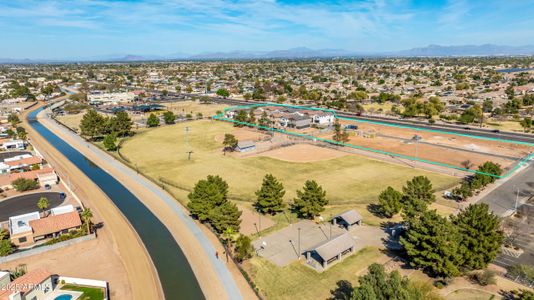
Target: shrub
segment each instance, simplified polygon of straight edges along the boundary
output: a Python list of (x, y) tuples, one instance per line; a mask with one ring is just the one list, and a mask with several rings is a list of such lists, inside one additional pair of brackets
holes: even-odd
[(492, 285), (496, 283), (496, 277), (495, 279), (496, 273), (492, 270), (487, 269), (485, 270), (480, 272), (476, 272), (471, 275), (472, 280), (476, 282), (480, 285), (483, 286)]
[(40, 186), (39, 185), (35, 180), (23, 178), (18, 178), (12, 182), (13, 187), (18, 191), (23, 192), (21, 191), (26, 191), (38, 188)]
[(244, 235), (240, 235), (238, 239), (236, 240), (235, 249), (235, 258), (240, 262), (241, 262), (251, 257), (254, 252), (254, 249), (252, 245), (251, 241), (249, 237)]

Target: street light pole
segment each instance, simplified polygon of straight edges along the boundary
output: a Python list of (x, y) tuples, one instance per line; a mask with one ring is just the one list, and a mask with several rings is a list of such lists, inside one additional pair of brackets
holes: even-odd
[(517, 213), (518, 206), (519, 194), (519, 190), (517, 187), (516, 191), (516, 195), (515, 208), (515, 213)]
[(300, 242), (301, 240), (300, 235), (301, 229), (299, 226), (298, 231), (298, 255), (299, 255), (298, 259), (300, 260), (301, 256), (301, 247)]

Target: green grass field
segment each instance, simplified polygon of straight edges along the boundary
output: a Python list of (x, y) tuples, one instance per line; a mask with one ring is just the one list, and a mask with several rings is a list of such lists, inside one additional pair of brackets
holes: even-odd
[(502, 299), (502, 297), (480, 290), (470, 289), (461, 289), (453, 292), (449, 294), (446, 298), (448, 300), (467, 300), (465, 299), (474, 300), (493, 300)]
[[(301, 188), (306, 180), (315, 179), (326, 191), (331, 204), (366, 204), (375, 202), (378, 195), (388, 185), (399, 188), (415, 175), (426, 175), (431, 179), (436, 190), (447, 188), (457, 182), (457, 178), (371, 159), (361, 156), (350, 155), (329, 160), (305, 163), (288, 162), (266, 157), (254, 157), (240, 158), (222, 154), (222, 145), (214, 138), (236, 130), (231, 124), (219, 121), (201, 120), (148, 130), (126, 140), (122, 145), (121, 154), (142, 172), (150, 177), (168, 184), (171, 192), (181, 201), (185, 201), (185, 197), (197, 181), (209, 175), (219, 175), (228, 182), (230, 189), (230, 197), (236, 200), (247, 201), (254, 201), (254, 193), (259, 187), (265, 174), (271, 173), (282, 181), (286, 189), (285, 199), (289, 201), (295, 197), (297, 189)], [(186, 152), (193, 150), (192, 159), (188, 161)], [(186, 140), (185, 127), (190, 127)]]
[(255, 257), (246, 262), (244, 266), (247, 271), (253, 278), (262, 295), (269, 299), (327, 299), (330, 295), (329, 291), (335, 289), (337, 280), (347, 280), (356, 285), (359, 274), (364, 271), (371, 263), (375, 262), (381, 258), (387, 260), (387, 257), (375, 248), (364, 248), (355, 254), (346, 258), (340, 263), (334, 265), (322, 273), (317, 272), (311, 268), (297, 262), (284, 267), (279, 267), (260, 257)]

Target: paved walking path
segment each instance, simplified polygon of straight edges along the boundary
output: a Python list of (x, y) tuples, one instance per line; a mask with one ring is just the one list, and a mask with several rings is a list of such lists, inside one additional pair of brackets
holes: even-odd
[(249, 287), (240, 282), (239, 288), (227, 267), (224, 261), (215, 257), (215, 248), (198, 226), (184, 211), (177, 201), (159, 187), (109, 155), (57, 123), (50, 118), (45, 110), (38, 115), (39, 121), (50, 130), (62, 138), (105, 171), (116, 178), (140, 199), (168, 228), (184, 252), (206, 297), (214, 299), (242, 299), (242, 291), (248, 299), (255, 296)]

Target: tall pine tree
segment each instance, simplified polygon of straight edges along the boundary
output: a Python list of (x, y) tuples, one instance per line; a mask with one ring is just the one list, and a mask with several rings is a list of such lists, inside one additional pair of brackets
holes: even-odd
[(499, 230), (500, 226), (500, 222), (499, 218), (489, 211), (489, 206), (484, 203), (470, 205), (455, 216), (451, 216), (452, 222), (458, 229), (460, 236), (460, 246), (459, 250), (462, 257), (464, 267), (470, 269), (483, 269), (495, 259), (500, 250), (504, 237), (503, 233)]
[(405, 197), (410, 198), (421, 200), (429, 204), (435, 201), (435, 197), (431, 181), (425, 176), (416, 176), (406, 183), (406, 186), (403, 187), (403, 192)]
[(401, 193), (390, 186), (388, 186), (379, 196), (380, 211), (385, 217), (390, 218), (394, 215), (400, 212), (402, 205), (401, 203), (403, 195)]
[(285, 194), (285, 191), (282, 183), (277, 180), (272, 174), (266, 174), (263, 180), (261, 188), (256, 192), (257, 200), (255, 204), (256, 209), (260, 212), (266, 214), (264, 213), (274, 214), (283, 210), (286, 204), (282, 201)]
[(328, 200), (326, 198), (326, 191), (313, 180), (306, 181), (302, 191), (298, 190), (297, 193), (297, 197), (294, 201), (293, 208), (301, 217), (308, 218), (312, 218), (320, 214), (320, 212), (324, 211), (324, 206), (328, 204)]
[(222, 204), (216, 207), (210, 211), (210, 223), (213, 227), (219, 234), (225, 231), (230, 227), (234, 232), (238, 232), (240, 227), (240, 217), (242, 213), (233, 202), (227, 201)]
[(447, 218), (442, 217), (434, 210), (422, 213), (419, 218), (413, 218), (409, 220), (408, 228), (405, 235), (401, 237), (400, 242), (410, 260), (410, 265), (424, 269), (433, 275), (445, 277), (452, 277), (459, 274), (459, 264), (460, 258), (458, 249), (459, 245), (458, 241), (459, 237), (457, 229)]
[(188, 196), (190, 201), (187, 205), (192, 215), (196, 217), (201, 221), (208, 221), (212, 210), (221, 205), (227, 202), (228, 185), (221, 177), (209, 175), (207, 179), (198, 181), (193, 190)]

